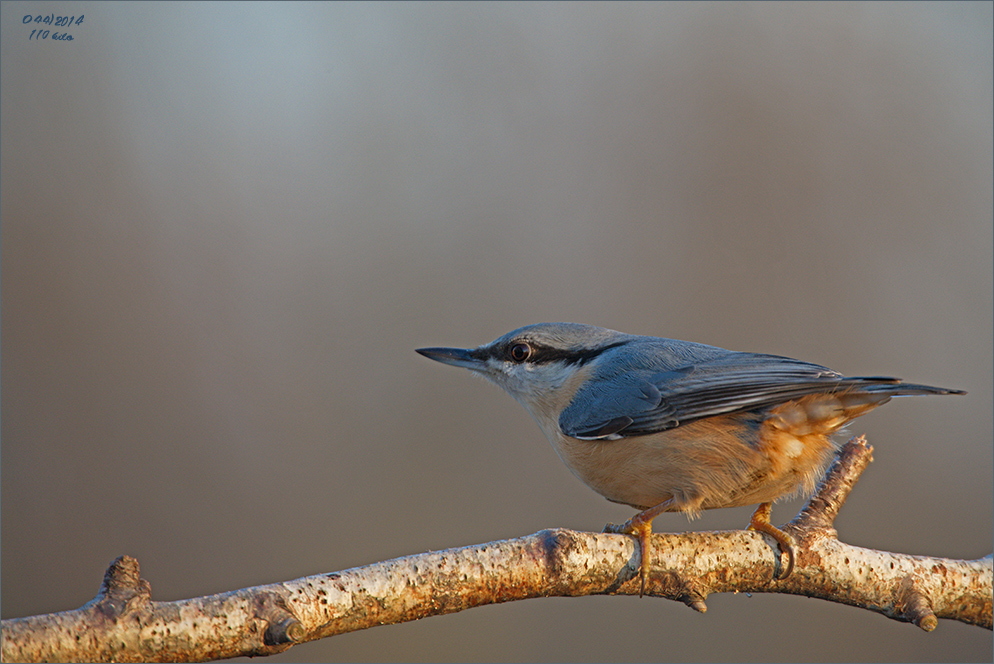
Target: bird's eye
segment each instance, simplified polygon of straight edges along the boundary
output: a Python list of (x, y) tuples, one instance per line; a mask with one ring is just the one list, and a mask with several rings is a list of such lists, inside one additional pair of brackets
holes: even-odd
[(512, 360), (516, 362), (523, 362), (529, 358), (532, 352), (530, 346), (524, 343), (518, 343), (510, 347), (509, 355)]

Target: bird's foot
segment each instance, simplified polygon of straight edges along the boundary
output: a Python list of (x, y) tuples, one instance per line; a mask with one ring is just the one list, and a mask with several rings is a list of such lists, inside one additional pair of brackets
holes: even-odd
[[(770, 522), (772, 503), (761, 503), (750, 520), (747, 530), (752, 530), (770, 535), (776, 540), (782, 552), (787, 554), (788, 559), (786, 567), (780, 576), (779, 580), (785, 579), (791, 574), (795, 564), (795, 554), (796, 540), (790, 535), (779, 529)], [(775, 570), (774, 580), (778, 579)]]
[(640, 597), (644, 595), (649, 571), (651, 528), (651, 517), (647, 519), (642, 518), (645, 512), (641, 512), (624, 523), (619, 525), (611, 524), (606, 525), (603, 532), (608, 533), (627, 534), (635, 536), (640, 552), (639, 574), (640, 578)]

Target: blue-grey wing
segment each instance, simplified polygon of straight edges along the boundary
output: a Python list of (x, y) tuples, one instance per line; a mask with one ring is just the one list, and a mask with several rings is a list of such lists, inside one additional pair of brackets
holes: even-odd
[(578, 392), (559, 418), (560, 428), (566, 435), (581, 439), (613, 439), (647, 434), (671, 429), (691, 421), (711, 416), (764, 408), (812, 394), (832, 392), (865, 384), (891, 384), (900, 382), (890, 378), (846, 378), (825, 367), (784, 357), (730, 351), (723, 355), (661, 372), (652, 366), (606, 375), (603, 371), (592, 376)]

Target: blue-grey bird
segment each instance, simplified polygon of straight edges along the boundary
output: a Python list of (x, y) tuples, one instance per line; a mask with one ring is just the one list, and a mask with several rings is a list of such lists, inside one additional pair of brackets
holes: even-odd
[(623, 525), (609, 525), (604, 531), (636, 535), (641, 550), (640, 573), (643, 593), (649, 569), (651, 522), (660, 513), (682, 511), (692, 517), (707, 509), (759, 504), (748, 527), (773, 536), (789, 559), (780, 578), (787, 578), (794, 566), (794, 539), (769, 522), (772, 501), (800, 492), (810, 493), (836, 447), (830, 436), (855, 418), (901, 395), (960, 394), (964, 391), (905, 383), (891, 377), (847, 377), (823, 366), (774, 355), (731, 351), (698, 343), (627, 334), (581, 323), (545, 323), (522, 327), (476, 349), (424, 348), (416, 351), (433, 360), (471, 370), (502, 387), (531, 414), (568, 468), (583, 482), (609, 500), (643, 510)]

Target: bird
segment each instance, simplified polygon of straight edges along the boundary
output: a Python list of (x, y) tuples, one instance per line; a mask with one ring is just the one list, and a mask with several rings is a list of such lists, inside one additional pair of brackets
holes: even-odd
[(526, 325), (474, 349), (435, 347), (416, 349), (421, 355), (444, 364), (465, 368), (501, 387), (529, 412), (570, 472), (608, 500), (641, 510), (622, 525), (608, 524), (603, 531), (634, 536), (639, 548), (640, 595), (644, 594), (650, 569), (652, 520), (664, 512), (682, 512), (692, 519), (708, 509), (758, 505), (746, 528), (770, 535), (788, 560), (778, 579), (786, 579), (794, 569), (796, 540), (769, 521), (773, 501), (810, 492), (837, 448), (831, 436), (853, 420), (898, 396), (966, 394), (960, 390), (904, 383), (898, 378), (878, 376), (847, 377), (824, 366), (777, 355), (734, 351), (694, 342), (630, 334), (591, 325), (561, 322)]

